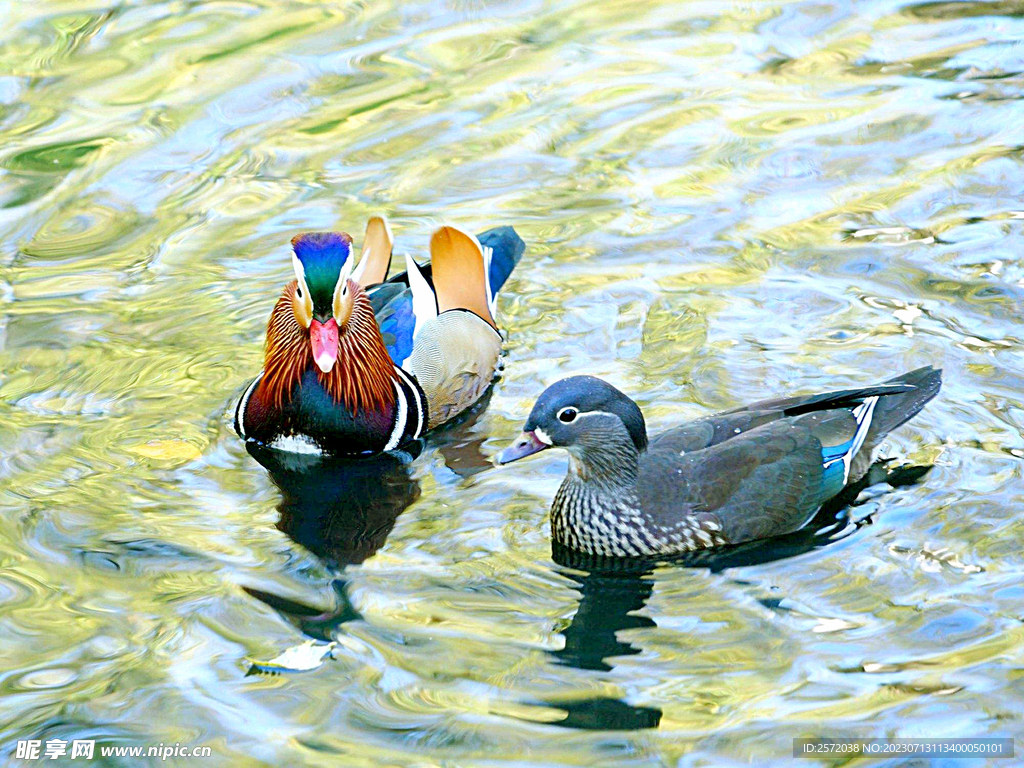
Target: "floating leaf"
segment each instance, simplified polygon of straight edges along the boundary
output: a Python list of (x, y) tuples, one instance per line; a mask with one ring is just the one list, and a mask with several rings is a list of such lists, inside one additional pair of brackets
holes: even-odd
[(334, 658), (330, 655), (337, 643), (331, 642), (325, 644), (314, 640), (309, 640), (298, 645), (290, 647), (273, 659), (266, 661), (248, 659), (252, 665), (251, 674), (256, 673), (273, 674), (301, 672), (312, 670), (322, 665), (327, 658)]

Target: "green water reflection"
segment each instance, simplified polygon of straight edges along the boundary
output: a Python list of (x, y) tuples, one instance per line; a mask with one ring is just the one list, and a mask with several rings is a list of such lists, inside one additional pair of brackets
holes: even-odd
[[(1015, 735), (1024, 717), (1024, 560), (1020, 555), (1024, 443), (1022, 109), (1024, 18), (1015, 2), (490, 2), (147, 2), (92, 6), (59, 1), (5, 4), (0, 51), (0, 754), (23, 738), (210, 745), (220, 764), (478, 764), (487, 759), (573, 765), (787, 760), (793, 737)], [(603, 572), (552, 553), (545, 515), (565, 467), (558, 455), (497, 471), (485, 459), (512, 437), (542, 387), (568, 372), (601, 375), (636, 396), (653, 430), (768, 394), (864, 383), (927, 363), (945, 367), (943, 395), (887, 442), (886, 456), (935, 469), (912, 483), (867, 488), (850, 511), (767, 556)], [(374, 212), (390, 216), (401, 252), (420, 253), (440, 220), (475, 228), (514, 223), (529, 247), (498, 305), (508, 337), (506, 371), (485, 408), (382, 470), (385, 484), (343, 471), (311, 481), (263, 468), (230, 433), (230, 405), (261, 362), (263, 325), (288, 270), (288, 239), (307, 228), (359, 231)], [(332, 659), (303, 674), (247, 674), (253, 664), (314, 637), (336, 642)]]

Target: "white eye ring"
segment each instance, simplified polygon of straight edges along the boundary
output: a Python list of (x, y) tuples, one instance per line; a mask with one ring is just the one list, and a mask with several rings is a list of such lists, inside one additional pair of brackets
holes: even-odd
[(569, 406), (559, 410), (556, 416), (559, 421), (566, 424), (571, 423), (577, 418), (579, 412), (577, 408)]

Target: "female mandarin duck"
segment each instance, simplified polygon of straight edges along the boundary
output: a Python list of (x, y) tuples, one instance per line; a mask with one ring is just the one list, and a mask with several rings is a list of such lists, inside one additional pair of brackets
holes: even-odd
[(439, 228), (430, 239), (431, 264), (423, 268), (407, 256), (407, 271), (386, 281), (394, 243), (386, 220), (375, 216), (368, 224), (359, 265), (353, 269), (352, 238), (345, 233), (306, 233), (292, 239), (295, 279), (287, 285), (268, 319), (264, 369), (246, 389), (235, 410), (235, 429), (243, 439), (290, 452), (348, 455), (387, 452), (456, 416), (477, 401), (493, 380), (501, 350), (501, 337), (494, 320), (496, 295), (526, 248), (512, 227), (495, 228), (475, 237), (451, 226)]
[(558, 544), (588, 554), (614, 557), (671, 555), (792, 533), (807, 524), (823, 504), (865, 475), (881, 438), (916, 415), (941, 387), (941, 371), (926, 366), (873, 387), (770, 400), (709, 416), (665, 432), (649, 442), (642, 412), (625, 394), (597, 378), (581, 376), (564, 379), (547, 388), (533, 407), (520, 438), (496, 458), (504, 465), (554, 446), (570, 453), (569, 471), (555, 498), (551, 515), (552, 536)]

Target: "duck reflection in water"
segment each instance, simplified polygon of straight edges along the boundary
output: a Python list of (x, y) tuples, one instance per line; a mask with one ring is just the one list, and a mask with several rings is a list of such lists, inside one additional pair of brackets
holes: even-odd
[[(420, 485), (413, 475), (413, 461), (422, 450), (422, 441), (407, 443), (404, 450), (361, 458), (330, 458), (280, 452), (249, 443), (246, 447), (251, 456), (267, 470), (280, 493), (278, 528), (338, 574), (331, 583), (338, 605), (328, 612), (250, 587), (243, 589), (274, 609), (313, 640), (330, 641), (340, 624), (362, 618), (347, 596), (345, 567), (360, 564), (381, 549), (400, 515), (420, 496)], [(486, 408), (492, 393), (488, 392), (477, 404), (458, 419), (437, 431), (431, 441), (443, 457), (448, 469), (466, 478), (493, 466), (480, 449), (485, 438), (476, 434), (472, 427)]]
[(347, 597), (346, 580), (342, 575), (346, 566), (359, 564), (375, 553), (385, 542), (399, 515), (420, 496), (419, 484), (412, 474), (412, 461), (420, 447), (414, 443), (412, 452), (382, 454), (362, 459), (329, 459), (277, 452), (249, 444), (246, 449), (268, 472), (281, 494), (277, 527), (290, 538), (308, 550), (339, 574), (331, 583), (338, 600), (336, 609), (325, 612), (279, 596), (249, 587), (245, 590), (278, 611), (310, 638), (327, 641), (339, 624), (361, 618)]
[[(869, 522), (870, 518), (857, 519), (851, 513), (860, 492), (870, 485), (883, 482), (895, 488), (916, 483), (931, 467), (911, 466), (888, 470), (884, 461), (875, 464), (864, 478), (826, 506), (806, 528), (789, 535), (725, 549), (705, 550), (669, 560), (617, 559), (586, 555), (552, 543), (552, 558), (563, 570), (563, 574), (575, 582), (580, 593), (579, 608), (565, 632), (563, 649), (549, 653), (557, 663), (588, 671), (607, 672), (614, 668), (614, 658), (639, 654), (643, 650), (618, 638), (619, 631), (655, 627), (655, 620), (638, 613), (646, 606), (655, 585), (654, 571), (658, 566), (703, 567), (716, 574), (730, 568), (760, 565), (808, 553), (844, 538)], [(593, 730), (633, 730), (658, 727), (663, 712), (655, 707), (632, 705), (620, 699), (599, 697), (572, 701), (548, 701), (545, 705), (565, 712), (565, 717), (554, 724), (564, 727)], [(761, 600), (770, 610), (780, 610), (780, 600)]]

